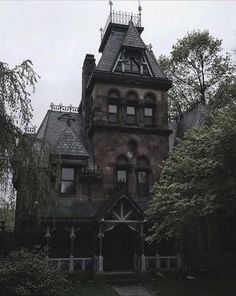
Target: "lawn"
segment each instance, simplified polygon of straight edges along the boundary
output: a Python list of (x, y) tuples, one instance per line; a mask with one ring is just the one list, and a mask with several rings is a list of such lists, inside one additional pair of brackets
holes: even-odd
[(147, 287), (154, 292), (154, 295), (163, 296), (236, 296), (236, 278), (234, 279), (209, 280), (196, 279), (190, 280), (187, 279), (183, 280), (162, 280), (150, 282)]
[(107, 285), (101, 285), (93, 283), (83, 283), (75, 285), (68, 293), (67, 296), (118, 296), (118, 294)]

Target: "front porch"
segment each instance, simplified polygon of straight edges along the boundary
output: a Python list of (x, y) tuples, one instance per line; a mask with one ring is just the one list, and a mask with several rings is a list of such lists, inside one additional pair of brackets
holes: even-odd
[(59, 269), (63, 269), (69, 272), (89, 271), (98, 274), (102, 274), (112, 272), (132, 272), (138, 274), (142, 274), (157, 270), (176, 269), (181, 268), (181, 260), (180, 255), (176, 255), (173, 248), (169, 249), (167, 244), (158, 245), (155, 241), (151, 245), (145, 241), (145, 232), (148, 227), (143, 217), (143, 213), (135, 203), (125, 195), (122, 195), (108, 207), (104, 209), (97, 221), (78, 221), (71, 223), (59, 222), (53, 227), (47, 224), (46, 234), (45, 236), (50, 247), (49, 258), (47, 259), (51, 265), (55, 266)]

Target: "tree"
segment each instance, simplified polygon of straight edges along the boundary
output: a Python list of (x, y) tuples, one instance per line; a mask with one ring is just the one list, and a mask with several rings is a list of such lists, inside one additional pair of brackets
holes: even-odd
[(5, 258), (0, 259), (0, 290), (2, 296), (61, 296), (67, 294), (65, 289), (68, 284), (64, 274), (60, 271), (52, 267), (46, 262), (44, 253), (33, 253), (23, 249), (12, 252)]
[[(44, 197), (53, 191), (57, 185), (57, 177), (59, 165), (57, 157), (53, 156), (53, 149), (46, 143), (37, 139), (35, 135), (25, 134), (25, 128), (29, 123), (32, 117), (32, 108), (30, 98), (30, 91), (35, 91), (35, 86), (39, 77), (34, 71), (30, 60), (26, 60), (11, 70), (8, 64), (0, 62), (0, 186), (0, 190), (3, 194), (0, 197), (0, 206), (4, 212), (10, 204), (14, 203), (15, 194), (12, 194), (12, 188), (17, 189), (19, 197), (22, 196), (24, 202), (21, 206), (22, 216), (26, 213), (37, 216), (37, 208), (39, 203), (46, 200)], [(13, 180), (13, 188), (10, 180)], [(8, 197), (12, 197), (11, 201)]]
[(159, 184), (155, 185), (153, 191), (153, 198), (150, 203), (147, 212), (148, 218), (154, 225), (151, 230), (150, 239), (156, 238), (157, 240), (166, 239), (173, 237), (181, 238), (186, 227), (197, 225), (206, 219), (228, 217), (235, 215), (236, 211), (236, 157), (235, 153), (236, 149), (236, 105), (231, 104), (230, 106), (226, 106), (222, 112), (215, 113), (214, 116), (210, 115), (204, 126), (192, 130), (187, 133), (185, 137), (181, 140), (164, 165)]
[(32, 108), (30, 98), (30, 89), (35, 89), (35, 85), (39, 76), (34, 71), (32, 67), (32, 63), (30, 60), (26, 60), (12, 69), (10, 69), (9, 65), (3, 62), (0, 62), (0, 180), (2, 185), (8, 185), (8, 179), (6, 176), (9, 172), (9, 161), (14, 153), (21, 136), (23, 135), (24, 129), (23, 129), (29, 122), (32, 117)]
[(177, 117), (184, 115), (182, 114), (200, 103), (205, 104), (205, 103), (210, 104), (214, 101), (214, 96), (219, 89), (226, 87), (231, 83), (235, 74), (233, 65), (229, 54), (222, 55), (222, 40), (212, 37), (207, 30), (203, 31), (193, 31), (181, 39), (179, 39), (175, 45), (173, 45), (170, 57), (162, 56), (158, 59), (161, 67), (165, 73), (173, 82), (173, 86), (169, 93), (170, 116)]

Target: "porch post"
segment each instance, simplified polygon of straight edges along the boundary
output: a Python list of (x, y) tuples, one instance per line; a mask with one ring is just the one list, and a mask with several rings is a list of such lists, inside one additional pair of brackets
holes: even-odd
[(99, 250), (98, 265), (98, 270), (99, 272), (103, 272), (103, 259), (102, 252), (103, 242), (102, 240), (104, 236), (103, 232), (102, 234), (102, 228), (100, 223), (99, 225), (99, 232), (98, 236), (99, 240)]
[(159, 270), (160, 266), (160, 256), (158, 250), (158, 243), (156, 240), (156, 268), (158, 268)]
[(70, 259), (69, 270), (72, 271), (74, 270), (74, 244), (75, 232), (73, 224), (71, 227), (70, 240)]
[(142, 271), (146, 271), (146, 260), (144, 252), (144, 237), (143, 224), (141, 224), (141, 235), (140, 233), (141, 239), (141, 253), (142, 251), (141, 260), (141, 269)]
[(45, 240), (46, 238), (46, 244), (48, 251), (47, 249), (47, 254), (46, 258), (48, 261), (49, 257), (49, 253), (50, 243), (51, 235), (50, 230), (50, 226), (48, 225), (46, 229)]

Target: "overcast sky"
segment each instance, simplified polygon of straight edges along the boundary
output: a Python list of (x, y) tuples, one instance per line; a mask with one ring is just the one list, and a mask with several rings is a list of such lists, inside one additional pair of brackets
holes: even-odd
[[(31, 59), (35, 70), (41, 77), (37, 85), (35, 94), (31, 95), (34, 112), (34, 118), (32, 123), (39, 126), (51, 102), (58, 104), (78, 106), (81, 96), (81, 69), (86, 53), (95, 54), (97, 62), (100, 56), (98, 49), (100, 42), (100, 35), (99, 28), (105, 24), (109, 11), (108, 1), (87, 1), (0, 1), (0, 60), (8, 63), (13, 66), (26, 59)], [(152, 43), (154, 52), (157, 57), (161, 54), (169, 54), (172, 45), (188, 31), (195, 29), (208, 29), (212, 35), (223, 40), (224, 51), (232, 52), (232, 48), (236, 48), (236, 1), (141, 1), (142, 9), (142, 23), (144, 27), (142, 38), (146, 44)], [(138, 9), (138, 0), (133, 1), (113, 1), (113, 9), (137, 13)]]

